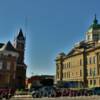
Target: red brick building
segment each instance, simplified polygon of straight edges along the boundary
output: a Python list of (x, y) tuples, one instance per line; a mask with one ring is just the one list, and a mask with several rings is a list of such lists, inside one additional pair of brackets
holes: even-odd
[(1, 43), (0, 44), (0, 87), (15, 87), (16, 73), (16, 63), (18, 56), (18, 54), (16, 50), (12, 45), (10, 41), (9, 42), (5, 44)]
[(0, 43), (0, 87), (10, 87), (21, 88), (25, 88), (26, 71), (27, 66), (26, 65), (24, 62), (24, 56), (25, 46), (25, 42), (26, 38), (25, 38), (21, 29), (20, 30), (14, 42), (14, 47), (9, 40), (8, 44), (7, 42), (5, 45), (4, 43)]

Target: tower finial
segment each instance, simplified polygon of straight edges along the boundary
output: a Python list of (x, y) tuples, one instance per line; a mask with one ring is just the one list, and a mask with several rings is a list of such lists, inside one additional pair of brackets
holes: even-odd
[(97, 17), (96, 19), (96, 15), (95, 13), (94, 18), (93, 24), (97, 24), (98, 22)]

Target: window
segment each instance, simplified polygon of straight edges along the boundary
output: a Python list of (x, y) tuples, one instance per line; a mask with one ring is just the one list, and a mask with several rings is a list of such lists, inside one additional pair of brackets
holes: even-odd
[(15, 79), (15, 74), (14, 72), (13, 79)]
[(65, 70), (67, 67), (66, 66), (66, 62), (65, 65)]
[(96, 85), (96, 80), (94, 80), (94, 85)]
[(89, 59), (89, 64), (93, 63), (92, 62), (91, 56)]
[(80, 59), (80, 66), (82, 66), (82, 59)]
[(67, 69), (69, 65), (68, 64), (67, 62)]
[(0, 60), (0, 69), (2, 69), (3, 65), (3, 64)]
[(64, 65), (66, 70), (66, 63)]
[(57, 70), (59, 70), (59, 64), (56, 64)]
[(70, 77), (70, 71), (69, 73), (69, 79)]
[(65, 69), (65, 64), (63, 64), (63, 69)]
[(90, 76), (92, 76), (92, 69), (90, 67)]
[(73, 72), (72, 71), (72, 76), (74, 76)]
[(67, 79), (68, 77), (68, 71), (67, 73)]
[(7, 70), (10, 70), (10, 62), (7, 62)]
[(66, 71), (65, 73), (65, 77), (63, 78), (66, 78)]
[(99, 38), (99, 34), (93, 34), (94, 39), (96, 42)]
[(86, 81), (88, 85), (89, 81), (89, 80)]
[(98, 59), (99, 58), (100, 61), (100, 55), (99, 53), (98, 57), (99, 55)]
[(89, 64), (89, 59), (87, 57), (87, 64)]
[(80, 70), (80, 76), (82, 76), (82, 70)]
[(99, 80), (99, 86), (100, 84), (100, 78)]
[(90, 76), (89, 75), (89, 69), (87, 69), (86, 75)]
[(96, 62), (96, 57), (94, 55), (93, 60), (94, 65)]
[(57, 72), (57, 77), (59, 80), (59, 72)]
[(70, 61), (69, 63), (69, 69), (70, 67)]
[(100, 32), (99, 34), (99, 41), (100, 39)]
[(94, 68), (93, 75), (94, 77), (96, 74), (96, 68)]
[(14, 64), (14, 71), (16, 71), (16, 61)]
[(62, 78), (64, 78), (64, 73), (62, 73)]
[(76, 77), (78, 75), (77, 71), (76, 73)]
[(66, 78), (66, 72), (63, 73), (63, 78)]
[(90, 85), (92, 85), (92, 80), (90, 80)]
[(67, 78), (70, 78), (70, 72), (67, 72)]

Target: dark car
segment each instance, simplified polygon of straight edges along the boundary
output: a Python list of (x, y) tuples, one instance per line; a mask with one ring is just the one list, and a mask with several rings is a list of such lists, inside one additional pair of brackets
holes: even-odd
[(83, 89), (78, 90), (78, 96), (88, 96), (93, 95), (93, 91), (92, 90), (87, 88), (83, 88)]
[(90, 90), (92, 90), (94, 95), (100, 95), (100, 87), (95, 87)]

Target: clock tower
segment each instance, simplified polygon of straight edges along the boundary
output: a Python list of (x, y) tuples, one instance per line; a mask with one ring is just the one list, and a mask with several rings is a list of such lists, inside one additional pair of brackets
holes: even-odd
[(24, 89), (25, 87), (26, 71), (26, 67), (27, 68), (26, 64), (24, 62), (25, 46), (26, 37), (23, 35), (22, 29), (21, 28), (15, 40), (15, 42), (14, 46), (16, 49), (19, 55), (18, 60), (17, 58), (17, 63), (16, 67), (17, 65), (16, 70), (16, 88), (20, 89)]

